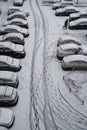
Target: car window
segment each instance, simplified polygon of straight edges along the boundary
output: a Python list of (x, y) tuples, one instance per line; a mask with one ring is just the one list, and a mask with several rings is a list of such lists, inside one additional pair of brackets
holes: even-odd
[(79, 25), (84, 25), (82, 26), (87, 25), (87, 22), (81, 22), (83, 23), (79, 23)]

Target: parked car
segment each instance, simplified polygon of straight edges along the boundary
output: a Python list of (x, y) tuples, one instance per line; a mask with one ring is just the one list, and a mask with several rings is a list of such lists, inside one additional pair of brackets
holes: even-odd
[(21, 58), (24, 58), (25, 56), (25, 51), (24, 46), (12, 43), (13, 42), (0, 42), (0, 55), (5, 55), (10, 56), (14, 58), (19, 58), (17, 59)]
[(16, 105), (18, 101), (19, 96), (18, 95), (17, 89), (12, 87), (6, 86), (0, 86), (0, 107), (11, 107)]
[(15, 117), (12, 111), (12, 110), (5, 108), (0, 108), (0, 126), (7, 127), (7, 128), (11, 127), (14, 122), (14, 119)]
[(22, 0), (14, 0), (14, 5), (17, 6), (22, 6), (24, 1)]
[(6, 85), (11, 86), (15, 88), (17, 88), (19, 84), (19, 80), (17, 74), (13, 72), (9, 71), (0, 71), (0, 87), (2, 85)]
[(26, 15), (24, 12), (15, 12), (7, 16), (7, 20), (12, 20), (10, 19), (18, 18), (22, 19), (27, 20)]
[(87, 11), (80, 11), (77, 13), (70, 14), (69, 18), (69, 22), (70, 22), (74, 20), (76, 20), (80, 18), (87, 18)]
[(9, 15), (16, 12), (22, 12), (26, 14), (26, 18), (27, 17), (29, 16), (29, 12), (26, 10), (22, 8), (14, 6), (12, 6), (8, 8), (8, 10), (7, 14)]
[(79, 9), (75, 7), (71, 6), (67, 7), (69, 6), (62, 8), (56, 10), (55, 13), (56, 16), (69, 16), (70, 14), (79, 12)]
[(14, 32), (19, 33), (20, 33), (24, 35), (24, 37), (25, 37), (29, 36), (28, 29), (23, 28), (16, 25), (8, 25), (6, 26), (2, 26), (0, 30), (0, 35), (4, 35), (8, 33), (16, 33)]
[(73, 70), (71, 69), (76, 70), (87, 70), (87, 56), (79, 54), (80, 55), (73, 55), (65, 56), (62, 61), (62, 65), (61, 63), (63, 69), (66, 70)]
[(0, 126), (0, 130), (8, 130), (8, 129), (2, 126)]
[(6, 71), (5, 70), (9, 71), (7, 70), (16, 72), (19, 71), (21, 68), (21, 64), (20, 60), (13, 58), (12, 58), (8, 56), (4, 56), (0, 55), (0, 70), (4, 71), (2, 70)]
[(53, 4), (52, 9), (55, 10), (61, 8), (63, 8), (67, 6), (74, 6), (74, 4), (71, 0), (70, 2), (68, 1), (64, 1), (60, 3), (57, 3)]
[(59, 37), (57, 44), (57, 46), (64, 44), (68, 44), (73, 43), (78, 45), (82, 45), (81, 44), (78, 39), (74, 37), (71, 35), (66, 34), (68, 35), (63, 35)]
[(3, 24), (3, 26), (12, 25), (16, 25), (21, 27), (29, 29), (28, 28), (28, 22), (25, 20), (18, 18), (14, 18), (14, 19), (7, 21)]
[(72, 21), (68, 23), (68, 28), (72, 30), (87, 30), (87, 18), (79, 18), (79, 19)]
[(62, 60), (64, 56), (76, 54), (80, 54), (87, 55), (87, 46), (86, 45), (82, 45), (80, 46), (73, 43), (69, 43), (71, 44), (67, 44), (59, 45), (57, 48), (57, 55), (58, 59)]
[(8, 33), (8, 34), (0, 36), (0, 42), (4, 41), (8, 41), (12, 42), (16, 44), (19, 44), (24, 45), (25, 44), (24, 37), (21, 33)]

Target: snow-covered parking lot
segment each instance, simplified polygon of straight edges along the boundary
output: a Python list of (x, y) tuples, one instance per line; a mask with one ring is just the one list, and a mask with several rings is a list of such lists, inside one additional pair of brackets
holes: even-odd
[[(13, 130), (20, 130), (18, 129), (25, 130), (87, 130), (87, 91), (86, 87), (87, 83), (87, 77), (86, 79), (87, 72), (85, 71), (66, 71), (62, 70), (61, 63), (61, 61), (57, 59), (56, 55), (58, 38), (62, 35), (66, 34), (70, 34), (75, 37), (78, 38), (81, 43), (86, 45), (87, 43), (87, 36), (86, 38), (87, 31), (81, 30), (75, 30), (63, 29), (64, 22), (68, 17), (55, 16), (55, 11), (51, 9), (53, 8), (50, 6), (46, 6), (42, 2), (42, 0), (25, 0), (22, 8), (26, 8), (29, 12), (30, 16), (27, 18), (29, 26), (28, 30), (30, 34), (28, 38), (25, 38), (25, 43), (26, 57), (22, 59), (21, 58), (22, 68), (19, 72), (15, 72), (18, 74), (19, 78), (19, 84), (18, 88), (19, 100), (16, 106), (9, 108), (10, 109), (14, 112), (15, 116), (15, 121), (13, 125), (10, 129)], [(6, 19), (7, 15), (7, 10), (9, 6), (13, 5), (13, 0), (7, 0), (9, 1), (5, 2), (0, 1), (0, 7), (2, 11), (1, 18), (1, 25), (3, 24)], [(82, 10), (87, 10), (87, 7), (78, 7)], [(68, 83), (68, 85), (66, 84), (64, 78), (63, 79), (64, 76)], [(68, 88), (70, 87), (72, 86), (71, 92)]]

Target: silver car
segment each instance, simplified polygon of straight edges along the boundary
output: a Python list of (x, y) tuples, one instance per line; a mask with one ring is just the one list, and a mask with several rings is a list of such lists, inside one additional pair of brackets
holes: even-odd
[(8, 10), (8, 15), (9, 15), (16, 12), (24, 12), (26, 15), (27, 18), (29, 16), (29, 12), (26, 10), (22, 8), (14, 6), (11, 7), (9, 7)]
[(14, 58), (18, 58), (18, 59), (26, 57), (25, 56), (25, 50), (23, 45), (15, 44), (11, 42), (0, 42), (0, 55), (4, 55), (13, 57)]
[(7, 70), (16, 72), (20, 70), (21, 68), (21, 64), (20, 60), (13, 58), (12, 58), (8, 56), (4, 56), (0, 55), (0, 70)]
[(57, 55), (58, 59), (62, 60), (63, 57), (69, 55), (76, 54), (80, 54), (87, 55), (87, 46), (85, 45), (80, 45), (80, 46), (76, 44), (72, 43), (68, 44), (63, 44), (58, 46), (57, 49)]
[(16, 25), (8, 25), (6, 26), (2, 26), (0, 30), (0, 35), (3, 35), (9, 33), (16, 33), (14, 32), (19, 33), (20, 33), (24, 35), (24, 37), (25, 37), (29, 36), (28, 29), (23, 28)]
[(83, 55), (79, 55), (81, 54), (77, 55), (73, 55), (65, 56), (63, 59), (61, 64), (63, 69), (66, 70), (73, 70), (71, 69), (76, 70), (87, 70), (87, 56)]
[(5, 108), (0, 108), (0, 126), (7, 127), (7, 128), (11, 127), (14, 121), (15, 116), (14, 115), (12, 111), (12, 110)]
[(18, 94), (17, 89), (13, 88), (14, 87), (4, 86), (0, 86), (0, 107), (11, 107), (17, 104), (18, 100)]
[(14, 18), (14, 19), (7, 21), (3, 24), (3, 26), (12, 25), (16, 25), (21, 27), (29, 29), (28, 28), (28, 24), (27, 20), (25, 20), (18, 18)]
[(0, 71), (0, 85), (8, 85), (13, 87), (16, 88), (18, 87), (19, 81), (17, 74), (13, 72), (7, 71)]
[(8, 41), (12, 42), (16, 44), (19, 44), (24, 45), (25, 44), (24, 37), (21, 33), (8, 33), (8, 34), (0, 36), (0, 42), (4, 41)]
[(64, 44), (75, 43), (73, 44), (81, 45), (81, 44), (78, 39), (74, 37), (71, 35), (70, 35), (66, 34), (68, 35), (63, 35), (59, 37), (57, 44), (57, 46)]

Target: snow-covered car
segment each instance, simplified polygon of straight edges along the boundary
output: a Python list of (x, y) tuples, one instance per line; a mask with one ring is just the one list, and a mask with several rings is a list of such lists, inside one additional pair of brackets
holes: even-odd
[(29, 16), (29, 12), (26, 10), (22, 8), (14, 6), (12, 6), (8, 8), (8, 10), (7, 14), (9, 15), (16, 12), (22, 12), (26, 14), (26, 18), (27, 17)]
[(68, 28), (74, 30), (87, 30), (87, 18), (79, 18), (79, 19), (72, 21), (68, 23)]
[(17, 6), (22, 6), (24, 1), (25, 0), (14, 0), (14, 5)]
[(7, 21), (3, 24), (3, 26), (12, 25), (16, 25), (21, 27), (29, 29), (28, 28), (28, 24), (27, 20), (25, 20), (18, 18), (14, 18), (14, 19)]
[(73, 43), (78, 45), (82, 45), (81, 44), (78, 39), (74, 37), (71, 35), (66, 34), (68, 35), (63, 35), (59, 37), (57, 44), (57, 46), (64, 44), (68, 44)]
[(0, 55), (5, 55), (10, 56), (14, 58), (24, 58), (25, 56), (25, 50), (23, 45), (13, 44), (15, 43), (9, 42), (0, 42)]
[(7, 20), (12, 20), (10, 19), (18, 18), (26, 20), (27, 18), (26, 19), (26, 14), (23, 12), (15, 12), (7, 16)]
[(29, 36), (28, 29), (23, 28), (16, 25), (8, 25), (6, 26), (2, 26), (0, 30), (0, 35), (4, 35), (8, 33), (16, 33), (14, 32), (19, 33), (20, 33), (24, 35), (24, 37), (25, 37)]
[(80, 55), (69, 55), (64, 57), (62, 61), (61, 65), (64, 70), (73, 70), (71, 69), (76, 70), (87, 70), (87, 56), (79, 54)]
[(4, 56), (0, 55), (0, 70), (5, 70), (3, 71), (7, 70), (15, 72), (19, 71), (21, 68), (22, 67), (21, 64), (20, 60), (13, 58), (12, 58), (8, 56)]
[(56, 16), (69, 16), (70, 14), (79, 12), (79, 9), (73, 6), (66, 6), (68, 7), (61, 8), (56, 10), (55, 13)]
[(0, 36), (0, 42), (5, 41), (10, 41), (16, 44), (19, 44), (24, 45), (25, 44), (24, 37), (21, 33), (8, 33), (8, 34)]
[(18, 100), (18, 96), (19, 98), (18, 94), (17, 89), (12, 87), (6, 86), (0, 86), (0, 107), (11, 107), (17, 104)]
[(52, 9), (55, 10), (61, 8), (63, 8), (67, 6), (74, 6), (74, 3), (71, 1), (64, 1), (60, 3), (57, 3), (53, 4)]
[(3, 85), (8, 85), (13, 87), (16, 88), (18, 87), (19, 81), (17, 74), (13, 72), (9, 71), (0, 71), (0, 86)]
[(0, 130), (8, 130), (8, 129), (2, 126), (0, 126)]
[(57, 48), (57, 55), (58, 59), (62, 60), (64, 56), (76, 54), (80, 54), (87, 55), (87, 46), (85, 45), (80, 45), (80, 46), (73, 43), (69, 43), (71, 44), (67, 44), (59, 45)]
[(76, 20), (80, 18), (87, 18), (87, 11), (80, 11), (77, 13), (70, 14), (69, 18), (69, 22), (70, 22), (74, 20)]
[(0, 108), (0, 126), (7, 127), (7, 128), (11, 127), (14, 121), (15, 116), (14, 115), (12, 111), (12, 110), (5, 108)]
[(45, 4), (45, 3), (48, 4), (59, 3), (60, 3), (60, 0), (43, 0), (45, 1), (41, 1)]

